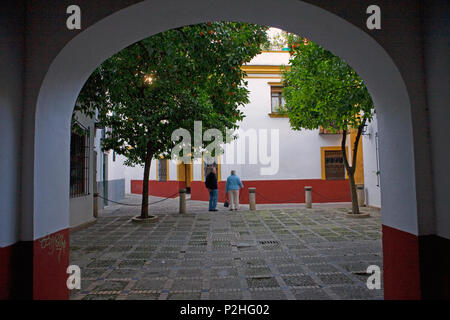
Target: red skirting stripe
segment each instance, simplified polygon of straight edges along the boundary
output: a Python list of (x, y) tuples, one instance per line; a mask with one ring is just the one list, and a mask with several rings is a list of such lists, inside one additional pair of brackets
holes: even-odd
[[(185, 188), (185, 183), (177, 181), (166, 181), (166, 182), (150, 180), (149, 183), (149, 195), (153, 196), (162, 197), (171, 197), (173, 198), (178, 196), (177, 194), (180, 188)], [(131, 194), (142, 194), (143, 185), (142, 180), (131, 180)]]
[(419, 237), (415, 235), (402, 231), (383, 225), (382, 228), (383, 260), (383, 265), (384, 295), (385, 299), (421, 299), (420, 267), (419, 252)]
[[(312, 186), (312, 201), (315, 203), (338, 202), (351, 202), (349, 188), (349, 184), (348, 180), (331, 180), (309, 179), (307, 180), (257, 180), (243, 181), (244, 187), (240, 194), (240, 203), (249, 204), (248, 188), (252, 187), (256, 188), (256, 204), (283, 203), (305, 203), (305, 186)], [(209, 195), (205, 187), (203, 182), (199, 181), (192, 182), (191, 199), (209, 201)], [(225, 194), (225, 181), (219, 182), (219, 202), (223, 202)]]
[(70, 248), (69, 247), (69, 229), (65, 229), (36, 240), (35, 239), (33, 247), (34, 255), (33, 284), (33, 299), (42, 300), (65, 300), (69, 299), (69, 291), (66, 282), (69, 276), (66, 272), (69, 265)]
[[(241, 191), (240, 198), (240, 203), (248, 204), (248, 187), (256, 187), (256, 202), (261, 204), (276, 203), (305, 203), (305, 186), (312, 186), (312, 201), (315, 203), (338, 202), (350, 202), (351, 198), (349, 190), (349, 184), (348, 180), (334, 180), (306, 179), (304, 180), (255, 180), (243, 181), (245, 188)], [(150, 180), (149, 183), (149, 195), (161, 197), (169, 197), (185, 186), (184, 182), (172, 181), (162, 182)], [(192, 181), (191, 186), (191, 200), (209, 201), (209, 195), (204, 183), (200, 181)], [(142, 180), (131, 180), (131, 194), (142, 194)], [(223, 202), (225, 198), (225, 181), (219, 181), (219, 202)]]
[(69, 229), (65, 229), (33, 241), (21, 241), (8, 247), (0, 248), (0, 299), (10, 299), (65, 300), (69, 299), (69, 291), (66, 284), (67, 279), (69, 275), (66, 273), (69, 262)]

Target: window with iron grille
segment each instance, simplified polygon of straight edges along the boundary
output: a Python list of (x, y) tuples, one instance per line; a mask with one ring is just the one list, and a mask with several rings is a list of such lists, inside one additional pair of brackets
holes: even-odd
[(71, 133), (70, 156), (70, 198), (88, 195), (89, 193), (89, 151), (90, 147), (89, 128), (84, 128), (81, 124), (77, 123), (78, 129)]
[(166, 159), (158, 159), (158, 181), (167, 181), (168, 165), (168, 160)]
[(343, 155), (341, 150), (325, 150), (325, 176), (327, 180), (345, 179), (345, 169), (343, 161)]

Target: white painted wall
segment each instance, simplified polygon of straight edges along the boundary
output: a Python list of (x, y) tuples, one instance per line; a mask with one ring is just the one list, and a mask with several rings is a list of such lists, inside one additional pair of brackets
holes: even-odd
[[(242, 132), (239, 139), (232, 142), (228, 148), (234, 149), (234, 157), (228, 157), (226, 151), (223, 158), (224, 169), (239, 168), (241, 178), (255, 180), (300, 179), (321, 179), (321, 147), (328, 146), (339, 146), (341, 141), (341, 135), (320, 135), (318, 130), (309, 130), (295, 131), (291, 129), (288, 118), (272, 118), (268, 116), (271, 111), (271, 95), (269, 82), (274, 82), (274, 79), (257, 79), (249, 78), (248, 82), (249, 96), (250, 103), (241, 108), (246, 117), (239, 125)], [(272, 158), (272, 163), (276, 159), (276, 145), (272, 146), (271, 137), (275, 130), (280, 135), (277, 140), (279, 159), (279, 171), (274, 175), (261, 175), (261, 169), (270, 166), (262, 164), (261, 152)], [(250, 164), (250, 147), (256, 144), (249, 138), (245, 138), (245, 164), (239, 166), (238, 159), (238, 153), (244, 139), (244, 133), (256, 132), (258, 149), (258, 164)], [(269, 63), (268, 56), (272, 53), (263, 53), (265, 63)], [(267, 144), (267, 152), (263, 152), (260, 144)], [(271, 151), (275, 151), (275, 155), (271, 157)], [(266, 131), (266, 137), (261, 133)], [(257, 56), (254, 60), (261, 60)], [(228, 161), (230, 158), (235, 160)]]
[(275, 66), (284, 65), (288, 65), (289, 61), (290, 55), (288, 51), (283, 51), (285, 52), (263, 52), (255, 57), (248, 63), (244, 65), (268, 65)]
[(366, 134), (362, 136), (363, 149), (364, 169), (364, 181), (366, 197), (366, 204), (370, 206), (381, 207), (381, 196), (379, 180), (377, 173), (378, 170), (377, 167), (376, 136), (378, 132), (377, 120), (375, 116), (371, 123), (367, 127)]
[(123, 157), (119, 155), (116, 153), (114, 157), (114, 151), (110, 151), (108, 157), (108, 174), (107, 179), (108, 181), (115, 180), (124, 179), (125, 177), (125, 169), (123, 163)]

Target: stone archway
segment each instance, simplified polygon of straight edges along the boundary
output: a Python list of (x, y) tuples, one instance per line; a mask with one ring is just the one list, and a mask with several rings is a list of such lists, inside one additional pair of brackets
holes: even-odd
[[(387, 53), (373, 38), (345, 20), (325, 10), (300, 1), (292, 0), (283, 2), (283, 9), (279, 4), (268, 0), (228, 1), (216, 2), (213, 7), (208, 0), (181, 2), (171, 0), (167, 1), (145, 1), (120, 10), (98, 22), (82, 32), (67, 44), (53, 61), (40, 88), (36, 106), (34, 140), (33, 200), (25, 223), (32, 232), (34, 251), (34, 275), (33, 284), (34, 298), (67, 298), (66, 279), (66, 268), (68, 264), (68, 245), (61, 256), (47, 254), (46, 242), (57, 243), (68, 239), (69, 215), (69, 167), (70, 123), (72, 110), (79, 92), (92, 71), (103, 61), (125, 47), (148, 36), (179, 26), (217, 20), (244, 21), (273, 26), (304, 36), (318, 43), (347, 61), (364, 80), (372, 96), (377, 109), (380, 135), (380, 163), (382, 170), (382, 217), (384, 237), (384, 253), (396, 248), (399, 237), (396, 230), (409, 234), (413, 237), (419, 233), (415, 177), (413, 130), (410, 102), (406, 86), (397, 68)], [(411, 297), (416, 297), (420, 288), (417, 252), (413, 239), (404, 239), (401, 245), (407, 246), (401, 265), (393, 265), (396, 258), (385, 254), (385, 291), (388, 296), (391, 289), (398, 285), (406, 292), (412, 290)], [(410, 275), (400, 276), (405, 272), (402, 266), (409, 266)], [(257, 10), (258, 6), (265, 10)]]

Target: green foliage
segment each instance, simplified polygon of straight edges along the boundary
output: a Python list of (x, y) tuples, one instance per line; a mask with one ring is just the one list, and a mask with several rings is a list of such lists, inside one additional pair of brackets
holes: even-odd
[(209, 22), (203, 24), (181, 27), (158, 34), (131, 45), (113, 56), (100, 65), (87, 81), (80, 94), (76, 109), (88, 114), (97, 110), (97, 116), (101, 126), (111, 128), (102, 143), (102, 149), (111, 149), (126, 157), (128, 165), (143, 164), (149, 156), (159, 155), (169, 158), (174, 144), (171, 139), (172, 132), (180, 127), (190, 131), (193, 138), (194, 121), (202, 121), (203, 129), (216, 128), (225, 134), (226, 128), (237, 128), (237, 122), (245, 116), (237, 108), (249, 102), (247, 84), (243, 79), (245, 75), (240, 66), (249, 61), (260, 52), (261, 45), (267, 41), (266, 27), (245, 23)]
[(335, 131), (346, 130), (350, 127), (356, 129), (372, 119), (374, 111), (373, 103), (367, 89), (362, 80), (346, 62), (314, 43), (298, 36), (289, 35), (288, 39), (292, 57), (290, 61), (291, 69), (284, 72), (284, 87), (283, 92), (286, 102), (286, 106), (291, 126), (294, 130), (323, 128)]

